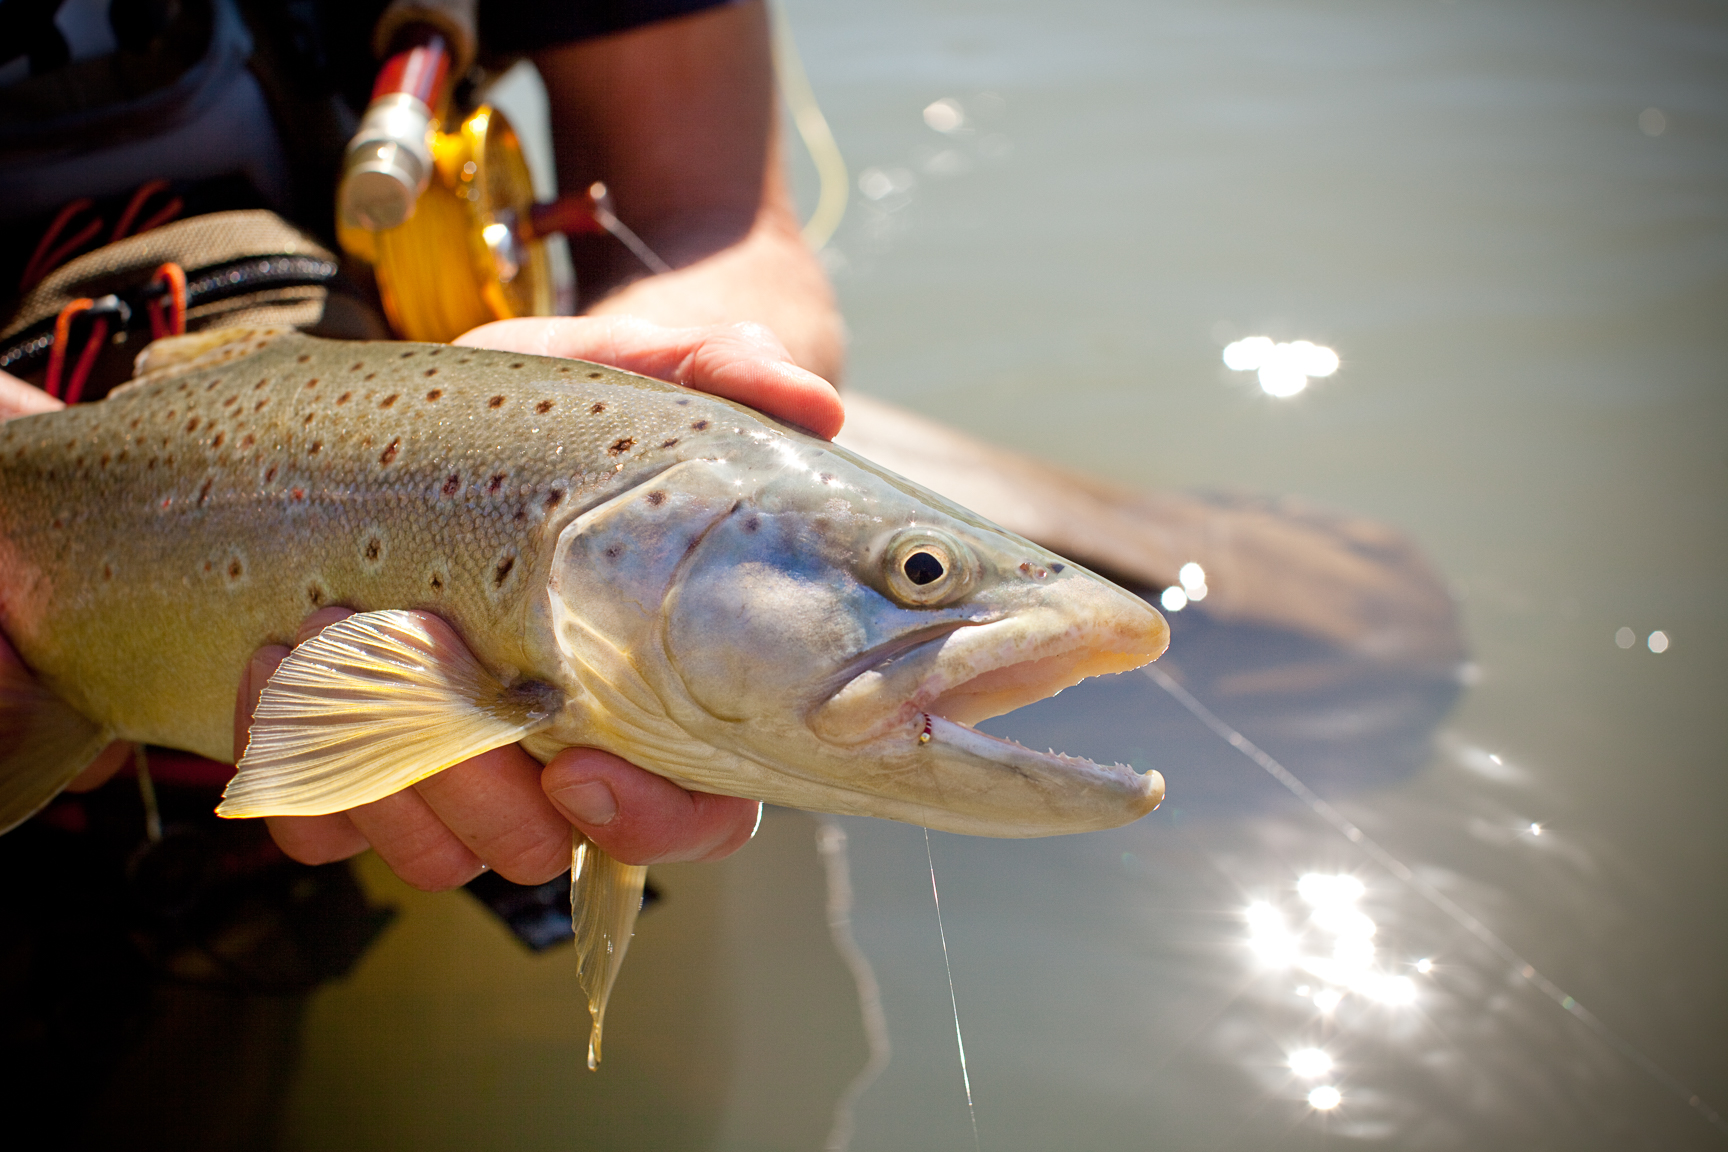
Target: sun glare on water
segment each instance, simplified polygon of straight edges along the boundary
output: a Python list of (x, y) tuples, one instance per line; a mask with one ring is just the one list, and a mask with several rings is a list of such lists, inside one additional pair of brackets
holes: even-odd
[(1233, 371), (1257, 371), (1259, 384), (1265, 394), (1279, 398), (1287, 398), (1304, 391), (1310, 379), (1331, 376), (1340, 367), (1340, 359), (1333, 349), (1304, 340), (1277, 343), (1265, 336), (1251, 336), (1231, 343), (1223, 349), (1223, 363)]

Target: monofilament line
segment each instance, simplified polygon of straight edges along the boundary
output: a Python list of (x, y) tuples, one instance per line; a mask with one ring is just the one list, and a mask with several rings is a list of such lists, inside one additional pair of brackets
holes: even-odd
[(933, 896), (947, 975), (956, 1034), (957, 1044), (968, 1111), (974, 1138), (975, 1149), (981, 1148), (960, 1023), (952, 971), (942, 918), (928, 828), (924, 828), (924, 832)]
[(1366, 834), (1276, 760), (1229, 725), (1161, 669), (1149, 665), (1141, 670), (1218, 736), (1274, 778), (1338, 832), (1495, 953), (1530, 984), (1598, 1035), (1637, 1067), (1681, 1099), (1711, 1125), (1728, 1132), (1728, 1121), (1712, 1106), (1539, 971), (1482, 922)]

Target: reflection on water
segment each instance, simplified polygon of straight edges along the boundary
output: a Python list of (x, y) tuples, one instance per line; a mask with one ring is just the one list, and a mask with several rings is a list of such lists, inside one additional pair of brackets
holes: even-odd
[(1340, 360), (1335, 351), (1306, 340), (1278, 343), (1265, 336), (1252, 336), (1228, 344), (1223, 351), (1223, 363), (1234, 371), (1256, 371), (1261, 390), (1272, 397), (1287, 398), (1302, 392), (1311, 378), (1329, 377), (1339, 368)]

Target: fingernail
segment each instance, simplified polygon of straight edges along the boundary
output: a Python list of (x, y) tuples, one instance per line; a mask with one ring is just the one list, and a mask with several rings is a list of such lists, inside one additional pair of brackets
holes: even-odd
[(607, 784), (602, 781), (595, 780), (572, 785), (552, 792), (552, 798), (575, 822), (590, 826), (602, 826), (607, 824), (616, 816), (618, 808), (616, 798)]

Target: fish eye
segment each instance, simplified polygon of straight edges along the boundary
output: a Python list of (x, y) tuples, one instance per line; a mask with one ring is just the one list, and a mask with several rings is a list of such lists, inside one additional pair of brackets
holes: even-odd
[(972, 565), (969, 552), (960, 541), (937, 528), (916, 527), (904, 530), (891, 541), (884, 557), (887, 589), (895, 599), (912, 606), (938, 606), (960, 599), (970, 589)]
[(944, 574), (945, 570), (941, 560), (930, 552), (921, 550), (910, 554), (901, 565), (909, 580), (916, 585), (926, 585), (941, 578)]

